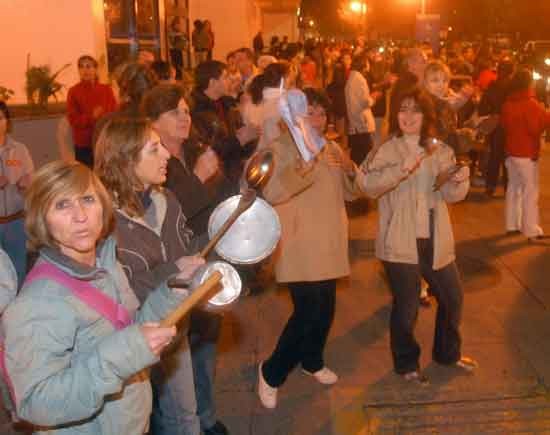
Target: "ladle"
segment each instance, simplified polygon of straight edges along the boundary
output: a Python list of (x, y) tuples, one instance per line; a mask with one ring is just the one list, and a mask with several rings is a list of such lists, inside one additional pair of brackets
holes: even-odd
[(268, 149), (264, 149), (257, 152), (249, 161), (245, 170), (245, 178), (249, 188), (255, 189), (257, 190), (263, 187), (269, 180), (273, 173), (275, 166), (274, 156), (272, 151)]
[(264, 149), (252, 156), (247, 165), (245, 172), (245, 177), (248, 188), (243, 192), (236, 208), (201, 252), (200, 256), (205, 258), (216, 245), (218, 242), (238, 218), (239, 216), (251, 207), (255, 200), (257, 195), (257, 190), (264, 186), (270, 178), (274, 169), (274, 159), (272, 150)]

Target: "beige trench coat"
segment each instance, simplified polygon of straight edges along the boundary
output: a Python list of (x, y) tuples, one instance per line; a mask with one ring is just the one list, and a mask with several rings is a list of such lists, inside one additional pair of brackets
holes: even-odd
[(274, 255), (276, 278), (278, 282), (318, 281), (338, 278), (348, 275), (350, 271), (348, 255), (348, 223), (344, 201), (352, 199), (360, 194), (360, 190), (352, 178), (345, 174), (341, 168), (328, 165), (326, 158), (327, 149), (339, 146), (330, 142), (316, 159), (312, 169), (305, 173), (297, 170), (297, 163), (300, 158), (296, 147), (288, 131), (270, 145), (275, 154), (275, 172), (263, 192), (265, 199), (272, 204), (280, 217), (282, 229), (281, 239)]
[[(416, 191), (418, 172), (414, 172), (410, 175), (402, 170), (402, 165), (409, 149), (404, 139), (395, 137), (391, 139), (370, 153), (362, 167), (364, 171), (359, 182), (367, 196), (378, 199), (379, 225), (376, 243), (376, 256), (385, 261), (401, 263), (418, 264), (418, 257), (416, 241), (417, 191)], [(432, 192), (430, 200), (434, 207), (434, 252), (433, 269), (438, 270), (455, 260), (454, 240), (451, 222), (446, 203), (453, 203), (464, 199), (469, 189), (469, 179), (460, 183), (448, 182), (438, 191)], [(428, 176), (432, 177), (434, 182), (438, 174), (455, 164), (454, 151), (443, 143), (435, 152), (422, 163), (428, 167)]]

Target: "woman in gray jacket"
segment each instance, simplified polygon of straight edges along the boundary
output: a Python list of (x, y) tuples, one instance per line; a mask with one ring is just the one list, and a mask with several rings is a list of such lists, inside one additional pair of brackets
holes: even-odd
[(438, 303), (432, 358), (439, 364), (457, 366), (465, 370), (474, 370), (477, 364), (472, 359), (461, 356), (461, 338), (459, 329), (462, 309), (463, 293), (455, 261), (453, 233), (446, 202), (457, 202), (465, 197), (469, 188), (469, 167), (464, 167), (456, 171), (454, 153), (450, 147), (440, 142), (430, 139), (433, 130), (434, 110), (430, 98), (416, 86), (397, 94), (390, 118), (393, 137), (371, 152), (362, 166), (364, 171), (363, 188), (368, 196), (378, 199), (379, 225), (376, 246), (376, 256), (381, 259), (387, 275), (393, 296), (393, 301), (390, 324), (391, 347), (395, 371), (407, 380), (423, 383), (428, 382), (419, 370), (420, 348), (413, 334), (419, 306), (420, 280), (421, 276), (428, 282)]
[(189, 294), (185, 291), (176, 292), (161, 284), (140, 307), (116, 258), (114, 240), (109, 235), (112, 228), (113, 215), (110, 198), (98, 178), (81, 163), (56, 161), (44, 166), (37, 172), (26, 196), (26, 228), (30, 245), (40, 251), (40, 256), (16, 299), (4, 313), (3, 324), (5, 331), (5, 369), (18, 416), (34, 425), (34, 433), (107, 435), (142, 434), (147, 432), (151, 405), (151, 390), (146, 368), (157, 362), (161, 352), (175, 335), (175, 328), (163, 328), (155, 323), (172, 310)]

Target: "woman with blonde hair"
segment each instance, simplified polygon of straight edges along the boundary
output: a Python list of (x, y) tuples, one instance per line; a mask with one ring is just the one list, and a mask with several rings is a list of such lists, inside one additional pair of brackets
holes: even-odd
[[(203, 259), (188, 254), (198, 251), (191, 231), (188, 227), (179, 203), (173, 193), (161, 187), (166, 179), (169, 151), (164, 147), (149, 121), (143, 118), (115, 117), (104, 128), (96, 146), (96, 171), (106, 187), (115, 205), (116, 234), (119, 258), (130, 282), (140, 301), (144, 301), (158, 284), (171, 276), (187, 270), (191, 270), (204, 263)], [(153, 368), (152, 379), (155, 398), (152, 419), (152, 429), (155, 434), (198, 434), (200, 429), (196, 409), (196, 402), (191, 359), (186, 328), (183, 328), (170, 352), (163, 356), (161, 363)]]
[(172, 291), (162, 281), (140, 306), (116, 258), (116, 245), (111, 233), (113, 221), (111, 199), (99, 179), (85, 165), (75, 162), (55, 161), (44, 166), (36, 173), (26, 195), (26, 228), (30, 246), (40, 252), (39, 259), (29, 274), (17, 298), (9, 306), (2, 317), (5, 334), (5, 370), (18, 417), (33, 424), (37, 432), (56, 434), (143, 434), (147, 432), (151, 403), (151, 390), (146, 368), (156, 363), (162, 350), (170, 343), (176, 332), (174, 328), (163, 328), (155, 323), (172, 310), (188, 295), (187, 291)]

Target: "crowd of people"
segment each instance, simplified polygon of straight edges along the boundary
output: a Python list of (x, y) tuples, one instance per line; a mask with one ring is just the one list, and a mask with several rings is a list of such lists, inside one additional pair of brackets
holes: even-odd
[[(472, 184), (483, 178), (488, 196), (494, 196), (505, 165), (507, 174), (505, 232), (520, 232), (533, 243), (543, 238), (538, 209), (538, 165), (541, 135), (550, 125), (550, 114), (535, 100), (531, 73), (504, 55), (483, 48), (453, 47), (435, 56), (429, 44), (394, 49), (359, 38), (355, 43), (296, 43), (274, 37), (267, 48), (260, 32), (248, 46), (228, 53), (225, 63), (211, 58), (214, 37), (208, 22), (196, 22), (193, 36), (196, 64), (192, 89), (177, 81), (179, 66), (145, 53), (116, 71), (116, 88), (98, 82), (97, 61), (87, 54), (77, 59), (81, 81), (68, 91), (65, 128), (71, 128), (72, 144), (60, 143), (60, 159), (35, 170), (28, 149), (10, 136), (11, 119), (7, 105), (0, 102), (0, 308), (4, 338), (2, 361), (4, 401), (15, 417), (29, 422), (40, 433), (217, 435), (230, 433), (217, 416), (214, 390), (217, 341), (222, 327), (221, 314), (197, 308), (177, 329), (161, 327), (159, 321), (189, 295), (189, 290), (169, 288), (166, 283), (172, 277), (189, 279), (205, 262), (198, 254), (208, 241), (208, 219), (217, 205), (241, 191), (244, 167), (257, 150), (271, 149), (275, 159), (275, 172), (260, 194), (276, 210), (282, 225), (281, 239), (273, 256), (274, 280), (288, 288), (294, 309), (272, 353), (258, 367), (258, 397), (265, 408), (276, 408), (278, 391), (296, 366), (319, 383), (330, 385), (338, 382), (338, 374), (325, 365), (324, 352), (335, 313), (337, 279), (349, 275), (347, 202), (365, 198), (377, 201), (378, 225), (375, 255), (381, 260), (393, 298), (389, 331), (394, 371), (409, 383), (429, 383), (419, 364), (421, 349), (413, 334), (420, 304), (435, 298), (437, 306), (432, 359), (439, 364), (474, 372), (477, 361), (462, 354), (460, 327), (464, 292), (455, 261), (453, 230), (446, 204), (464, 200)], [(240, 267), (245, 287), (258, 286), (255, 267)], [(33, 264), (27, 266), (27, 246), (38, 255)]]

